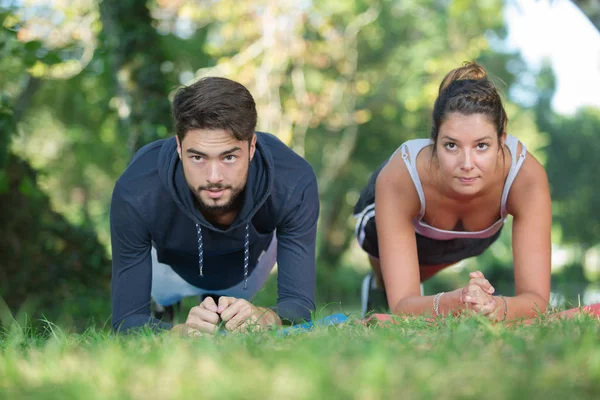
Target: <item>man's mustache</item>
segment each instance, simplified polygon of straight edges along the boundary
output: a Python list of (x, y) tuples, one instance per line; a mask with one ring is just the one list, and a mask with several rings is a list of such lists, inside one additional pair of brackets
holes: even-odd
[(218, 190), (231, 189), (232, 187), (228, 185), (216, 184), (208, 184), (210, 185), (203, 186), (199, 186), (197, 190), (199, 192), (203, 190)]

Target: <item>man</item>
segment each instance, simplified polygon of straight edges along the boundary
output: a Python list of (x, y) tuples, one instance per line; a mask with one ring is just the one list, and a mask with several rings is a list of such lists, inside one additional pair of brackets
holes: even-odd
[[(314, 309), (316, 228), (319, 211), (318, 189), (314, 172), (310, 165), (273, 135), (254, 131), (257, 118), (255, 102), (244, 85), (224, 78), (205, 78), (178, 90), (173, 101), (176, 137), (151, 143), (139, 150), (115, 185), (110, 214), (113, 260), (112, 293), (113, 329), (121, 331), (148, 325), (155, 329), (170, 329), (171, 325), (152, 317), (150, 311), (151, 296), (160, 306), (169, 306), (188, 296), (198, 296), (205, 299), (190, 311), (185, 323), (172, 328), (185, 334), (214, 333), (221, 324), (228, 330), (246, 330), (250, 325), (267, 326), (281, 325), (282, 320), (292, 321), (309, 320)], [(278, 265), (278, 304), (271, 308), (256, 307), (249, 302), (266, 280), (276, 261)]]

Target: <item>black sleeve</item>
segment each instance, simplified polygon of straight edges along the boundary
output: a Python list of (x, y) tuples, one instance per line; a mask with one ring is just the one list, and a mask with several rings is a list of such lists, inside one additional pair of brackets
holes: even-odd
[(113, 192), (110, 210), (110, 222), (112, 253), (112, 326), (115, 331), (124, 332), (132, 328), (137, 328), (148, 326), (154, 330), (168, 329), (172, 326), (151, 317), (150, 308), (152, 273), (151, 248), (151, 235), (146, 223), (147, 219), (143, 208), (126, 189), (117, 183)]
[(273, 308), (281, 318), (292, 322), (309, 321), (315, 308), (316, 264), (315, 260), (316, 254), (316, 238), (317, 222), (319, 214), (319, 197), (316, 177), (312, 172), (308, 177), (298, 184), (295, 190), (292, 190), (287, 202), (290, 206), (286, 208), (284, 215), (277, 227), (278, 296), (277, 307)]

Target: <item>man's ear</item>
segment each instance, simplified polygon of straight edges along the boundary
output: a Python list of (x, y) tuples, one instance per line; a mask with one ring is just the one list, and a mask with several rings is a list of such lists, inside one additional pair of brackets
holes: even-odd
[(257, 137), (256, 133), (253, 133), (253, 135), (251, 139), (249, 141), (249, 159), (251, 160), (253, 159), (256, 148), (256, 145)]
[(176, 136), (177, 148), (177, 152), (181, 161), (182, 157), (182, 153), (181, 155), (182, 148), (181, 150), (181, 144), (180, 140), (178, 136)]

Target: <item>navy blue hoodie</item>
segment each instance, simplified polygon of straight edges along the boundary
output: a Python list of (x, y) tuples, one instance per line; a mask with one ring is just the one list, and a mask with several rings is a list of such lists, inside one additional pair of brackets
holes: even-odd
[[(159, 261), (168, 265), (188, 283), (206, 290), (217, 290), (229, 288), (241, 282), (252, 272), (262, 251), (267, 249), (276, 231), (277, 238), (278, 288), (277, 306), (273, 308), (281, 318), (290, 321), (309, 320), (314, 307), (316, 230), (319, 208), (317, 181), (312, 167), (272, 134), (257, 132), (256, 152), (250, 164), (242, 207), (230, 227), (224, 230), (214, 226), (204, 218), (195, 205), (194, 195), (186, 183), (181, 162), (177, 154), (175, 137), (151, 143), (139, 150), (115, 185), (110, 210), (111, 239), (113, 260), (112, 275), (112, 323), (114, 329), (122, 331), (146, 325), (167, 329), (171, 326), (150, 317), (150, 301), (152, 278), (151, 247), (156, 248)], [(245, 251), (250, 255), (245, 261)]]

